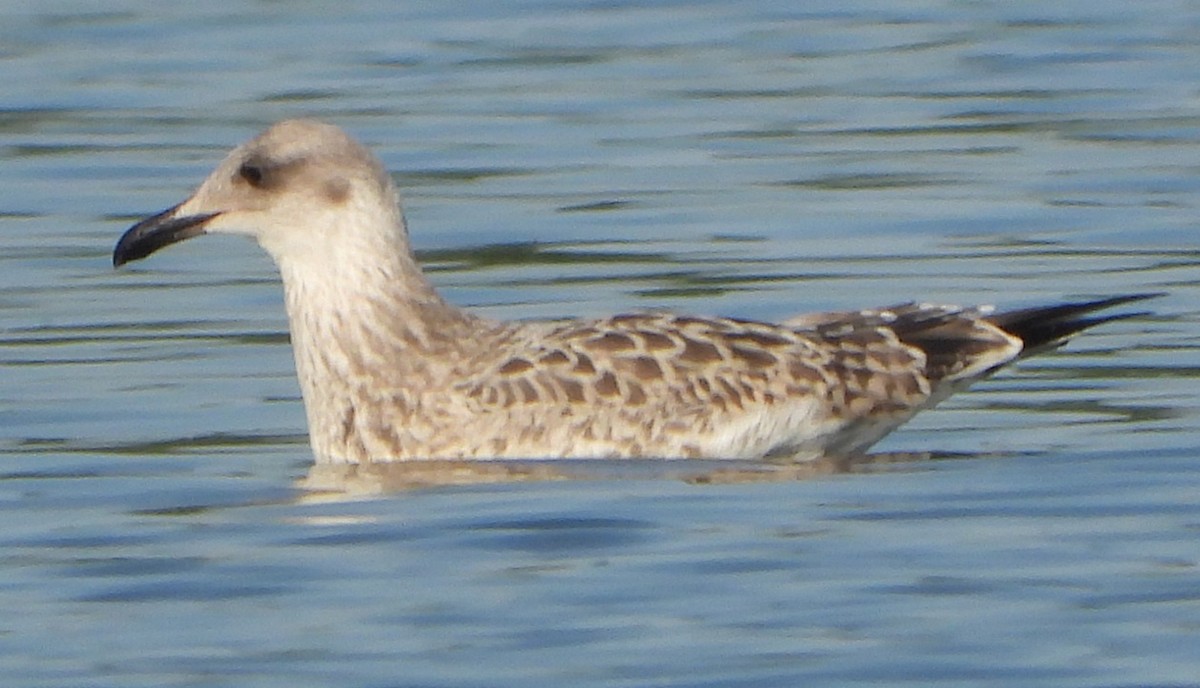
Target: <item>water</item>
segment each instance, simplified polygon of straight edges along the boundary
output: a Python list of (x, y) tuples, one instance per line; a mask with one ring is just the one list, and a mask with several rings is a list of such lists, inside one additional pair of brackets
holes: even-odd
[[(1187, 686), (1200, 676), (1200, 549), (1196, 207), (1200, 206), (1200, 110), (1195, 78), (1200, 11), (1191, 3), (565, 3), (86, 3), (67, 0), (0, 9), (0, 610), (0, 673), (11, 686), (639, 686), (924, 685)], [(878, 446), (893, 462), (845, 474), (819, 468), (779, 481), (701, 480), (667, 471), (618, 468), (586, 479), (427, 487), (350, 501), (292, 487), (312, 474), (278, 286), (268, 259), (239, 239), (194, 240), (116, 274), (108, 268), (112, 243), (133, 220), (179, 201), (228, 148), (276, 119), (303, 114), (335, 120), (375, 147), (404, 189), (415, 243), (447, 296), (497, 317), (555, 316), (654, 307), (762, 318), (904, 300), (1027, 303), (1130, 292), (1165, 291), (1152, 316), (1105, 326), (1056, 354), (1028, 362), (923, 416)], [(393, 487), (383, 475), (360, 475), (363, 492)]]

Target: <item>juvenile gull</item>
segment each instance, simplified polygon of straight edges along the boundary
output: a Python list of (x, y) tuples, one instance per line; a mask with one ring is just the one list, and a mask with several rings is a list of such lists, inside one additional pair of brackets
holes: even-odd
[(251, 235), (274, 259), (282, 276), (295, 360), (307, 415), (312, 450), (318, 462), (362, 463), (395, 460), (482, 458), (735, 458), (844, 456), (859, 453), (918, 412), (1021, 357), (1060, 345), (1076, 331), (1126, 315), (1094, 316), (1095, 311), (1145, 298), (1146, 294), (992, 314), (989, 308), (910, 304), (861, 311), (814, 314), (775, 324), (727, 318), (645, 313), (590, 320), (500, 322), (472, 315), (441, 299), (413, 256), (395, 188), (379, 159), (336, 126), (313, 121), (282, 121), (233, 151), (185, 202), (132, 226), (120, 239), (112, 255), (115, 267), (146, 256), (167, 245), (208, 232)]

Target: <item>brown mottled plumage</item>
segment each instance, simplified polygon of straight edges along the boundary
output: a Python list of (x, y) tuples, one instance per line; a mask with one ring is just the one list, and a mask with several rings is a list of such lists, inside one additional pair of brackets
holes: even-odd
[(656, 313), (623, 315), (597, 320), (498, 322), (476, 317), (441, 300), (415, 261), (391, 180), (377, 158), (335, 126), (309, 121), (284, 121), (233, 151), (187, 201), (131, 227), (114, 250), (114, 265), (141, 258), (166, 245), (207, 232), (249, 233), (272, 255), (280, 269), (313, 449), (318, 461), (363, 463), (407, 459), (675, 457), (737, 458), (830, 456), (859, 452), (918, 412), (1030, 351), (1056, 346), (1080, 329), (1120, 316), (1088, 317), (1087, 313), (1145, 297), (1133, 296), (988, 316), (983, 309), (910, 304), (864, 311), (800, 316), (780, 324)]

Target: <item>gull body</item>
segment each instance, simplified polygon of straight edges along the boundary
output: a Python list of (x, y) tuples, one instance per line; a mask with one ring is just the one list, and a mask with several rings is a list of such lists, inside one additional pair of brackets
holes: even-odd
[(497, 458), (808, 458), (859, 453), (923, 409), (1025, 355), (1059, 345), (1079, 330), (1120, 316), (1090, 316), (1094, 311), (1146, 297), (1138, 295), (993, 314), (987, 308), (908, 304), (859, 311), (806, 315), (777, 324), (726, 318), (643, 313), (588, 320), (502, 322), (483, 318), (445, 302), (427, 279), (413, 255), (396, 191), (379, 159), (336, 126), (309, 120), (279, 122), (230, 153), (186, 201), (129, 228), (114, 250), (114, 266), (144, 257), (165, 246), (206, 232), (250, 235), (274, 258), (282, 278), (297, 372), (306, 410), (311, 446), (317, 461), (359, 463), (424, 459)]

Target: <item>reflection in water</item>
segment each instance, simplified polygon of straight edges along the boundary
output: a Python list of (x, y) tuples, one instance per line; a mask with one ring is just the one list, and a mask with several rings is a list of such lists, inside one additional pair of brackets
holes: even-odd
[[(926, 451), (869, 454), (850, 458), (823, 458), (799, 462), (771, 462), (704, 460), (510, 460), (484, 461), (438, 460), (385, 462), (369, 464), (314, 464), (296, 486), (305, 491), (300, 501), (315, 502), (368, 497), (438, 486), (570, 480), (675, 480), (697, 485), (797, 481), (845, 473), (885, 470), (890, 467), (936, 458)], [(967, 457), (943, 455), (938, 459)]]

